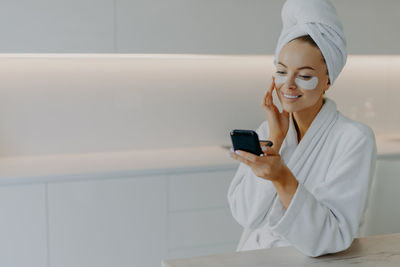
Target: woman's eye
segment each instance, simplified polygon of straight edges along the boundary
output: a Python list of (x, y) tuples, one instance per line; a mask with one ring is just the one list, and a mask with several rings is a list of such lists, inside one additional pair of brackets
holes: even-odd
[(303, 79), (304, 80), (308, 80), (312, 78), (312, 76), (306, 75), (300, 75), (299, 77)]
[(285, 75), (286, 73), (282, 71), (276, 71), (277, 74), (281, 75)]

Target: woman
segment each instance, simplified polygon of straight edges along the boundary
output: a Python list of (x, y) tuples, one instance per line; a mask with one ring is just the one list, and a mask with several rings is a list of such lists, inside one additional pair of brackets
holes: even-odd
[[(348, 118), (339, 112), (334, 101), (324, 96), (341, 71), (346, 61), (345, 41), (341, 24), (336, 15), (333, 5), (327, 0), (287, 0), (282, 9), (283, 29), (279, 39), (275, 55), (276, 72), (262, 102), (267, 118), (256, 131), (261, 139), (271, 140), (275, 144), (270, 148), (266, 148), (264, 155), (258, 156), (242, 151), (230, 151), (230, 156), (239, 161), (240, 165), (228, 190), (228, 199), (233, 217), (245, 228), (238, 250), (246, 250), (293, 245), (303, 253), (314, 257), (347, 249), (357, 235), (365, 210), (370, 183), (375, 170), (376, 148), (374, 133), (368, 126)], [(272, 93), (275, 89), (282, 106), (281, 113), (273, 103)]]

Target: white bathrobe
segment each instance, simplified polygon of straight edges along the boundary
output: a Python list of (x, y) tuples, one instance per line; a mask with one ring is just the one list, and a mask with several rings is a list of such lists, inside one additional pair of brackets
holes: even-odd
[[(349, 247), (356, 236), (363, 220), (369, 189), (375, 169), (376, 155), (376, 145), (374, 133), (368, 126), (343, 116), (337, 109), (334, 101), (325, 97), (325, 102), (303, 138), (298, 145), (296, 132), (291, 115), (288, 132), (279, 152), (283, 160), (299, 182), (297, 189), (288, 208), (284, 208), (271, 182), (256, 176), (248, 166), (241, 162), (228, 190), (228, 200), (232, 214), (236, 221), (245, 228), (237, 250), (249, 250), (293, 245), (304, 254), (313, 257), (329, 253), (339, 252)], [(265, 120), (256, 131), (261, 139), (268, 139), (269, 135), (268, 124)]]

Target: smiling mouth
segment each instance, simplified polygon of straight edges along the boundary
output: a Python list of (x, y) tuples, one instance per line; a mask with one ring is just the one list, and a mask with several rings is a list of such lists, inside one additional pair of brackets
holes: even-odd
[(285, 97), (290, 99), (294, 99), (299, 98), (303, 95), (291, 95), (283, 93), (280, 93)]

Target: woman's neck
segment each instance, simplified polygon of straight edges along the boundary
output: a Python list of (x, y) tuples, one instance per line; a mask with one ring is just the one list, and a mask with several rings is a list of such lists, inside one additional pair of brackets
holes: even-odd
[(325, 101), (322, 96), (321, 99), (318, 100), (316, 104), (308, 108), (298, 112), (293, 112), (294, 125), (296, 129), (298, 138), (298, 142), (300, 142), (310, 126), (312, 122), (322, 107)]

